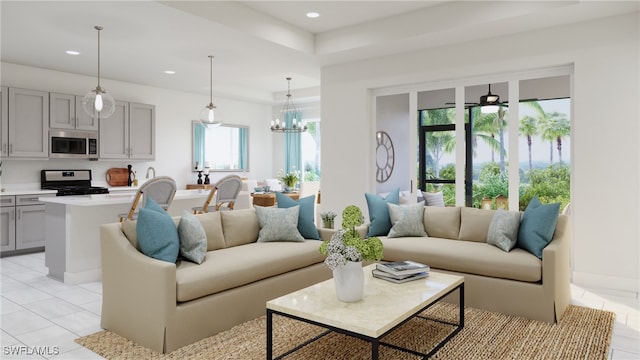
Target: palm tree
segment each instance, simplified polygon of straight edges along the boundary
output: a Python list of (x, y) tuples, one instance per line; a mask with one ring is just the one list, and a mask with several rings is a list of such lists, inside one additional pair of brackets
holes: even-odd
[(527, 139), (528, 151), (529, 170), (532, 171), (532, 137), (538, 134), (537, 123), (536, 119), (530, 116), (524, 116), (520, 121), (520, 125), (519, 130), (520, 134), (526, 136)]
[[(504, 118), (504, 112), (502, 118), (496, 113), (484, 114), (480, 113), (480, 107), (472, 109), (473, 121), (473, 141), (474, 149), (477, 145), (478, 138), (482, 140), (491, 148), (492, 154), (491, 161), (495, 163), (495, 151), (499, 152), (501, 172), (504, 172), (505, 160), (504, 137), (504, 130), (507, 124)], [(496, 140), (496, 135), (499, 135), (499, 140)]]
[[(426, 132), (426, 159), (433, 161), (433, 174), (436, 178), (439, 177), (440, 161), (444, 154), (451, 153), (455, 150), (455, 136), (448, 131), (440, 131), (436, 132)], [(455, 120), (455, 109), (433, 109), (431, 110), (421, 112), (421, 123), (425, 125), (435, 125), (452, 124)]]
[(553, 146), (554, 140), (557, 144), (556, 148), (558, 149), (559, 163), (562, 164), (562, 138), (568, 136), (570, 133), (570, 123), (565, 114), (554, 112), (549, 114), (543, 119), (540, 121), (541, 129), (541, 133), (543, 140), (548, 140), (550, 143), (550, 161), (553, 165)]

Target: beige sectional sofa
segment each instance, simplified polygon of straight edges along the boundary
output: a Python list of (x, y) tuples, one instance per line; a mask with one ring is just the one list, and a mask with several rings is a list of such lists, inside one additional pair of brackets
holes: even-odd
[(318, 251), (320, 241), (257, 243), (259, 228), (257, 216), (253, 208), (196, 215), (206, 231), (208, 243), (206, 260), (200, 265), (182, 259), (175, 264), (150, 258), (140, 252), (136, 234), (136, 221), (101, 225), (101, 243), (103, 300), (101, 326), (150, 349), (166, 353), (265, 314), (266, 301), (329, 278), (332, 274), (323, 264), (324, 258)]
[[(255, 209), (197, 215), (207, 234), (208, 250), (205, 261), (200, 265), (180, 260), (175, 264), (149, 258), (141, 253), (137, 243), (135, 221), (101, 225), (101, 235), (103, 298), (101, 327), (115, 332), (139, 344), (159, 352), (169, 352), (264, 314), (266, 301), (331, 277), (331, 273), (323, 264), (324, 258), (318, 253), (319, 241), (257, 243), (259, 225)], [(487, 230), (494, 212), (469, 208), (447, 208), (425, 207), (424, 224), (428, 237), (383, 238), (385, 260), (414, 260), (429, 264), (432, 269), (460, 274), (465, 277), (465, 305), (552, 322), (560, 318), (570, 300), (569, 275), (569, 242), (567, 217), (560, 216), (553, 240), (544, 250), (542, 260), (520, 249), (514, 249), (508, 253), (486, 243)], [(333, 231), (320, 230), (322, 239), (329, 239)], [(366, 226), (361, 229), (366, 234)]]
[[(432, 269), (465, 276), (465, 305), (467, 306), (549, 322), (555, 322), (561, 318), (570, 300), (570, 241), (567, 216), (559, 215), (553, 239), (544, 249), (542, 260), (522, 249), (515, 248), (507, 252), (487, 243), (488, 230), (495, 211), (463, 207), (436, 207), (426, 206), (424, 213), (424, 225), (428, 237), (408, 237), (394, 238), (380, 237), (384, 245), (384, 259), (390, 261), (412, 260), (428, 264)], [(366, 233), (366, 227), (361, 232)]]

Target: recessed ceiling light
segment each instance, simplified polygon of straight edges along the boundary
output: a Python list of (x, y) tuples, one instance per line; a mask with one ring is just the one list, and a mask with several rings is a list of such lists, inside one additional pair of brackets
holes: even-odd
[(70, 55), (79, 55), (80, 53), (78, 51), (68, 50), (64, 52), (67, 54)]
[(308, 18), (317, 18), (321, 15), (317, 12), (310, 12), (306, 13), (306, 15)]
[(175, 71), (171, 70), (167, 70), (163, 72), (166, 74), (170, 74), (172, 75), (176, 73)]

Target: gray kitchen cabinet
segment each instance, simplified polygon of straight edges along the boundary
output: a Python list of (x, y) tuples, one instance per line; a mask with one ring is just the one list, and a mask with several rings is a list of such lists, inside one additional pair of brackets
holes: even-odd
[(82, 101), (83, 97), (75, 95), (56, 93), (50, 93), (50, 108), (49, 112), (50, 120), (50, 128), (61, 129), (91, 130), (98, 131), (98, 119), (86, 113), (82, 107)]
[(9, 95), (8, 100), (8, 157), (27, 158), (48, 158), (49, 102), (49, 92), (14, 88), (8, 88)]
[(100, 152), (100, 159), (118, 159), (151, 160), (155, 160), (155, 106), (153, 105), (116, 101), (116, 109), (114, 113), (111, 117), (100, 121), (100, 140), (99, 144)]
[(15, 196), (0, 196), (1, 205), (0, 210), (0, 251), (3, 252), (13, 250), (15, 250), (15, 216), (16, 212), (15, 205)]
[(0, 148), (0, 152), (3, 158), (4, 157), (8, 156), (8, 146), (9, 142), (8, 137), (8, 87), (0, 87), (0, 99), (1, 97), (0, 106), (0, 116), (1, 120), (0, 135), (1, 141)]
[(0, 197), (2, 201), (1, 214), (2, 228), (0, 242), (2, 245), (1, 250), (4, 255), (15, 253), (20, 253), (26, 250), (39, 250), (45, 246), (45, 205), (37, 199), (42, 196), (55, 196), (55, 194), (42, 195), (34, 194), (31, 195), (4, 196)]

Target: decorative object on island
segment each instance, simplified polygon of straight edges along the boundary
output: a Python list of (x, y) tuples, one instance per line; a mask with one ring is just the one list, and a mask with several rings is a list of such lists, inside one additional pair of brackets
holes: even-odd
[(207, 126), (216, 126), (214, 127), (221, 126), (222, 122), (217, 115), (217, 107), (213, 104), (212, 91), (212, 61), (214, 56), (209, 55), (210, 63), (210, 101), (208, 105), (200, 112), (199, 118), (202, 123)]
[(324, 228), (333, 229), (334, 227), (334, 220), (337, 215), (336, 213), (332, 211), (327, 211), (329, 212), (322, 212), (320, 215), (322, 219)]
[(487, 210), (491, 210), (492, 206), (492, 201), (490, 198), (486, 197), (484, 199), (483, 197), (481, 204), (481, 208)]
[(361, 210), (356, 205), (349, 205), (342, 212), (342, 229), (334, 233), (330, 240), (324, 241), (320, 246), (319, 251), (326, 256), (325, 265), (332, 270), (335, 283), (337, 299), (344, 302), (355, 302), (362, 299), (364, 287), (364, 273), (362, 267), (362, 260), (381, 260), (383, 255), (383, 245), (379, 238), (375, 237), (363, 239), (355, 228), (363, 224), (363, 218)]
[(132, 169), (132, 165), (130, 164), (128, 165), (127, 166), (128, 171), (127, 182), (127, 186), (131, 187), (132, 185), (132, 176), (133, 172)]
[(307, 130), (307, 125), (302, 122), (303, 121), (297, 119), (301, 115), (291, 99), (290, 86), (291, 77), (285, 78), (288, 82), (287, 98), (283, 108), (280, 113), (280, 117), (273, 120), (271, 122), (270, 128), (272, 132), (289, 133), (299, 133)]
[(495, 200), (496, 202), (496, 209), (499, 209), (508, 210), (508, 197), (505, 196), (501, 194), (502, 195), (498, 195)]
[(283, 184), (284, 190), (286, 192), (288, 192), (293, 191), (300, 178), (299, 172), (293, 171), (285, 174), (282, 168), (279, 172), (277, 177), (279, 181)]
[(86, 94), (82, 101), (84, 111), (91, 116), (102, 119), (105, 119), (111, 116), (115, 110), (115, 99), (100, 86), (100, 33), (103, 29), (102, 25), (93, 27), (98, 31), (98, 57), (97, 76), (98, 82), (97, 87)]

